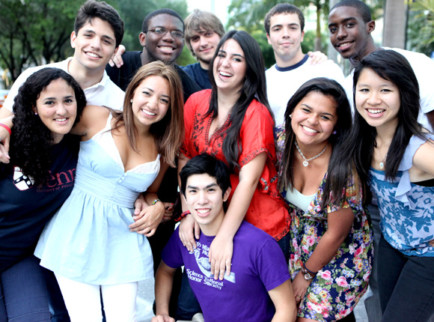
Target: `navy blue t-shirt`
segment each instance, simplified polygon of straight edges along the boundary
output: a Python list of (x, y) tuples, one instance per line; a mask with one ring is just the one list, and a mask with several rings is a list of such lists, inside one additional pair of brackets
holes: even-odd
[(181, 67), (190, 77), (192, 79), (203, 89), (211, 89), (212, 87), (209, 77), (208, 72), (208, 70), (203, 69), (200, 65), (200, 63), (196, 63), (185, 66), (181, 66)]
[(7, 165), (0, 164), (0, 273), (25, 257), (32, 255), (39, 236), (45, 225), (52, 217), (71, 193), (73, 187), (78, 156), (79, 142), (78, 138), (69, 138), (55, 145), (51, 149), (53, 163), (51, 167), (49, 180), (42, 186), (32, 185), (32, 180), (23, 175), (20, 168)]

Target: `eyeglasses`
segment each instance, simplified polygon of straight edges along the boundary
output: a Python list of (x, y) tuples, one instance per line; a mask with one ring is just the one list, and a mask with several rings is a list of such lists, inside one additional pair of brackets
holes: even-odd
[(184, 37), (184, 33), (178, 30), (169, 30), (163, 27), (157, 27), (155, 28), (147, 30), (150, 31), (154, 33), (159, 36), (163, 36), (164, 35), (168, 32), (170, 32), (171, 36), (174, 38), (181, 39)]

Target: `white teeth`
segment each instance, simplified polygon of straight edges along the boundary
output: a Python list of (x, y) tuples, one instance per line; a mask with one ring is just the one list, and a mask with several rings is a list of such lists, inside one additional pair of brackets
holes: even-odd
[(55, 121), (62, 122), (66, 121), (68, 119), (64, 118), (62, 119), (55, 119)]
[(225, 77), (231, 77), (232, 75), (228, 73), (220, 72), (220, 76), (221, 75)]
[(379, 114), (383, 112), (383, 110), (381, 109), (368, 109), (368, 112), (372, 114)]
[(157, 113), (153, 113), (149, 111), (142, 109), (142, 111), (146, 114), (151, 116), (155, 116), (156, 114)]
[(304, 129), (308, 132), (312, 133), (316, 133), (319, 131), (317, 131), (305, 126), (303, 126), (303, 130)]
[(88, 55), (92, 57), (98, 58), (99, 56), (93, 53), (89, 52), (87, 52), (87, 56)]
[(196, 209), (196, 212), (202, 214), (210, 212), (209, 211), (209, 209)]

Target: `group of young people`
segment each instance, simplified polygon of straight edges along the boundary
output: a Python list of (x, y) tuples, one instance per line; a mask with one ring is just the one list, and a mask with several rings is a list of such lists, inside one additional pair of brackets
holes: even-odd
[[(264, 22), (268, 40), (275, 52), (276, 64), (266, 72), (259, 44), (246, 32), (233, 30), (224, 34), (216, 16), (195, 11), (184, 21), (171, 9), (160, 9), (146, 16), (139, 37), (143, 50), (115, 56), (122, 41), (123, 23), (116, 11), (106, 3), (89, 0), (79, 10), (71, 37), (74, 56), (64, 62), (30, 69), (18, 78), (0, 114), (0, 243), (0, 321), (68, 321), (123, 321), (134, 321), (138, 281), (154, 277), (154, 260), (159, 265), (155, 275), (156, 321), (174, 321), (169, 305), (176, 268), (182, 267), (206, 321), (354, 321), (353, 309), (367, 289), (375, 257), (383, 321), (427, 321), (434, 312), (431, 303), (434, 293), (434, 168), (431, 161), (434, 151), (430, 98), (407, 60), (398, 51), (376, 48), (370, 34), (375, 26), (367, 6), (359, 0), (343, 0), (330, 10), (329, 25), (332, 45), (356, 66), (348, 79), (329, 73), (335, 67), (325, 60), (315, 64), (301, 50), (304, 19), (298, 7), (280, 3), (269, 11)], [(373, 193), (381, 215), (381, 238), (374, 254), (372, 227), (367, 210)], [(183, 69), (174, 64), (184, 45), (184, 37), (199, 64)], [(180, 221), (179, 227), (151, 246), (148, 239), (162, 227), (161, 221)], [(195, 302), (181, 289), (179, 302), (188, 297), (187, 307)], [(165, 198), (160, 196), (179, 186), (180, 192)], [(111, 58), (119, 66), (105, 67)], [(199, 85), (191, 78), (200, 72)]]

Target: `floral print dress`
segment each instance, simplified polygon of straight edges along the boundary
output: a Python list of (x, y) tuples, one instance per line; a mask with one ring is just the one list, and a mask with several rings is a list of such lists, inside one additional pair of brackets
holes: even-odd
[(321, 184), (319, 189), (309, 207), (307, 213), (289, 203), (291, 217), (292, 217), (290, 234), (291, 238), (289, 269), (293, 280), (304, 263), (309, 259), (319, 241), (327, 230), (327, 214), (350, 206), (354, 214), (354, 222), (349, 234), (340, 247), (335, 257), (318, 272), (308, 288), (306, 294), (299, 307), (298, 316), (320, 321), (332, 321), (341, 319), (350, 314), (361, 297), (367, 289), (369, 277), (371, 273), (373, 252), (372, 245), (372, 235), (367, 217), (361, 204), (361, 193), (360, 186), (354, 182), (354, 177), (351, 177), (346, 186), (346, 200), (340, 205), (328, 204), (325, 210), (320, 206), (322, 201), (326, 175)]
[[(291, 276), (293, 280), (304, 263), (309, 259), (320, 240), (327, 230), (328, 223), (327, 218), (328, 214), (343, 208), (351, 208), (354, 215), (354, 221), (350, 232), (331, 261), (320, 270), (312, 281), (306, 292), (305, 298), (301, 301), (298, 311), (298, 316), (319, 321), (333, 321), (341, 319), (351, 313), (358, 302), (367, 289), (372, 267), (373, 249), (373, 238), (367, 216), (362, 206), (362, 190), (356, 175), (352, 175), (348, 180), (345, 189), (345, 200), (341, 205), (329, 204), (323, 210), (321, 206), (327, 173), (321, 183), (319, 188), (306, 212), (289, 203), (289, 209), (291, 217), (290, 235), (291, 239), (290, 246), (290, 256), (289, 267)], [(276, 131), (278, 156), (282, 155), (278, 152), (283, 151), (284, 131)], [(281, 194), (286, 195), (286, 190)]]

